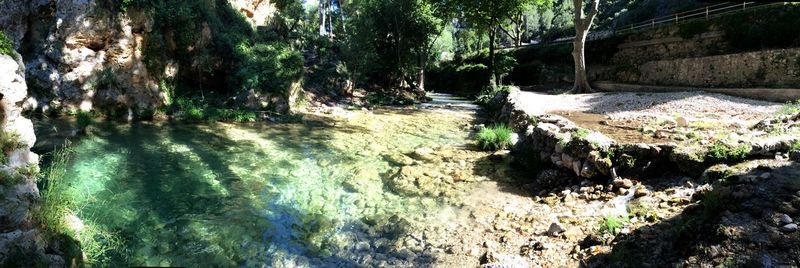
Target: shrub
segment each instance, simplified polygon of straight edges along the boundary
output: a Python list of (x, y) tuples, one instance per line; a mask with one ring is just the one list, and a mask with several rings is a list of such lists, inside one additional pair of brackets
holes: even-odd
[(256, 92), (265, 93), (282, 93), (287, 92), (292, 83), (300, 79), (303, 74), (303, 58), (300, 53), (281, 43), (275, 43), (273, 44), (259, 44), (251, 47), (247, 46), (241, 46), (237, 47), (238, 52), (245, 59), (242, 65), (236, 73), (234, 78), (241, 86), (240, 91), (247, 91), (252, 89)]
[(513, 132), (510, 128), (506, 126), (501, 124), (496, 126), (483, 128), (478, 134), (476, 138), (478, 142), (478, 146), (484, 150), (500, 150), (508, 148), (511, 144), (511, 135)]
[(749, 146), (744, 144), (736, 146), (730, 145), (721, 141), (717, 141), (710, 147), (708, 149), (706, 153), (706, 161), (713, 163), (735, 163), (740, 162), (744, 160), (751, 149)]
[(0, 32), (0, 55), (5, 55), (12, 56), (13, 58), (13, 53), (14, 49), (10, 39), (7, 38), (5, 34), (1, 29)]

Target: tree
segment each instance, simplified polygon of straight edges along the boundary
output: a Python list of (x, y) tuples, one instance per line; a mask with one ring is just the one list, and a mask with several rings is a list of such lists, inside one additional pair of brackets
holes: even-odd
[(460, 6), (461, 10), (468, 21), (481, 31), (489, 34), (489, 62), (488, 67), (491, 73), (491, 77), (490, 81), (492, 88), (497, 86), (498, 73), (495, 64), (496, 42), (498, 29), (501, 23), (507, 19), (516, 19), (518, 14), (523, 13), (525, 7), (530, 4), (537, 5), (543, 5), (551, 2), (548, 0), (496, 0), (488, 1), (482, 0), (460, 0)]
[(584, 48), (587, 36), (594, 19), (598, 12), (599, 2), (601, 0), (589, 0), (590, 8), (587, 14), (584, 11), (583, 0), (573, 0), (574, 10), (574, 22), (576, 35), (573, 44), (573, 53), (572, 51), (575, 67), (575, 74), (573, 92), (576, 93), (584, 93), (593, 92), (593, 90), (589, 84), (586, 73), (586, 65), (585, 61)]
[(356, 8), (355, 12), (350, 12), (351, 23), (348, 28), (349, 49), (353, 52), (349, 60), (351, 66), (356, 68), (359, 73), (371, 83), (386, 87), (411, 88), (415, 83), (417, 88), (423, 88), (424, 70), (437, 36), (440, 34), (445, 24), (443, 2), (428, 0), (397, 0), (393, 1), (371, 0), (353, 1), (350, 6)]

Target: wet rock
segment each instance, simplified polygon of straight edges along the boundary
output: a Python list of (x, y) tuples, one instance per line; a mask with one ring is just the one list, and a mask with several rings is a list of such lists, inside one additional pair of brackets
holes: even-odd
[(779, 220), (780, 223), (786, 225), (784, 224), (789, 224), (793, 222), (793, 220), (790, 216), (785, 214), (781, 214)]
[(798, 225), (794, 223), (790, 223), (792, 224), (787, 224), (781, 227), (780, 230), (783, 232), (788, 233), (792, 233), (797, 231), (798, 229)]
[(369, 243), (370, 242), (362, 241), (357, 243), (356, 242), (355, 249), (357, 251), (369, 251), (371, 247)]
[(629, 179), (622, 179), (618, 178), (613, 181), (614, 186), (622, 188), (630, 188), (634, 186), (633, 182)]

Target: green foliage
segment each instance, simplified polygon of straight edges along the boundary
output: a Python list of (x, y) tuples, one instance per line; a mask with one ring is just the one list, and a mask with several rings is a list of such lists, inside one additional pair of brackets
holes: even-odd
[(282, 93), (287, 92), (292, 83), (301, 78), (303, 74), (303, 56), (298, 52), (293, 50), (287, 45), (280, 43), (274, 43), (270, 44), (258, 44), (251, 47), (244, 45), (237, 46), (237, 52), (244, 60), (241, 66), (236, 73), (232, 82), (238, 81), (241, 86), (240, 91), (243, 92), (250, 90), (260, 93)]
[(800, 113), (800, 100), (798, 100), (793, 102), (789, 102), (785, 104), (778, 110), (777, 114), (780, 115), (794, 115)]
[(747, 156), (751, 149), (748, 145), (744, 144), (736, 146), (730, 145), (726, 143), (721, 141), (717, 141), (708, 148), (706, 155), (705, 160), (711, 163), (736, 163), (745, 160)]
[(20, 135), (15, 132), (11, 132), (3, 130), (0, 130), (0, 149), (2, 152), (0, 155), (0, 164), (5, 164), (8, 160), (9, 155), (15, 150), (25, 147), (27, 145), (20, 141)]
[(349, 26), (352, 31), (348, 40), (349, 54), (348, 61), (350, 66), (370, 85), (379, 85), (385, 87), (396, 87), (406, 81), (415, 81), (419, 71), (425, 68), (425, 64), (430, 57), (431, 46), (447, 19), (440, 16), (446, 8), (438, 5), (436, 1), (412, 0), (384, 1), (380, 0), (366, 0), (353, 3), (357, 11), (351, 18), (351, 22)]
[(76, 116), (76, 124), (79, 130), (80, 129), (85, 129), (90, 126), (94, 124), (94, 116), (92, 113), (84, 111), (79, 111)]
[(800, 151), (800, 139), (798, 140), (796, 140), (791, 144), (790, 151)]
[(198, 99), (178, 98), (175, 102), (174, 108), (175, 110), (173, 114), (177, 119), (189, 122), (200, 122), (204, 121), (213, 122), (255, 122), (259, 116), (253, 111), (239, 107), (233, 108), (225, 108), (211, 107), (203, 101)]
[(800, 25), (800, 6), (794, 5), (782, 5), (777, 7), (755, 10), (751, 12), (743, 12), (724, 17), (719, 24), (724, 32), (725, 40), (734, 48), (740, 51), (746, 51), (773, 48), (786, 48), (800, 46), (800, 33), (796, 29), (796, 25)]
[(589, 130), (580, 128), (581, 129), (577, 129), (572, 132), (573, 137), (579, 138), (582, 139), (586, 139), (590, 133)]
[(601, 224), (599, 230), (602, 233), (618, 234), (619, 232), (629, 220), (626, 216), (614, 215), (605, 215)]
[(67, 148), (63, 148), (52, 153), (49, 165), (41, 174), (40, 180), (42, 184), (41, 189), (41, 195), (42, 201), (40, 205), (34, 212), (34, 219), (41, 230), (48, 234), (57, 234), (68, 230), (66, 223), (66, 217), (71, 211), (73, 203), (67, 194), (68, 185), (64, 182), (64, 178), (71, 153)]
[(4, 55), (13, 56), (14, 49), (13, 45), (11, 41), (5, 34), (1, 29), (0, 32), (0, 55)]
[(257, 114), (252, 111), (244, 109), (234, 109), (216, 108), (212, 108), (208, 110), (207, 121), (236, 122), (255, 122), (257, 118)]
[(204, 118), (205, 109), (207, 108), (207, 105), (199, 103), (201, 101), (191, 99), (183, 98), (178, 98), (175, 103), (178, 112), (176, 113), (177, 117), (183, 120), (191, 122), (201, 122)]
[(110, 251), (125, 251), (124, 245), (120, 237), (97, 226), (89, 223), (87, 219), (83, 219), (84, 228), (80, 230), (75, 230), (70, 227), (68, 218), (76, 208), (70, 192), (71, 190), (65, 179), (66, 172), (72, 153), (67, 147), (55, 151), (46, 156), (49, 160), (48, 166), (40, 173), (38, 178), (41, 183), (41, 204), (34, 209), (32, 219), (40, 230), (52, 241), (59, 241), (67, 259), (74, 258), (80, 265), (85, 261), (88, 266), (98, 265), (103, 266), (108, 260)]
[(476, 137), (478, 142), (478, 146), (484, 150), (500, 150), (505, 149), (512, 145), (511, 142), (511, 134), (514, 132), (510, 128), (504, 125), (500, 124), (492, 127), (486, 127), (480, 130)]

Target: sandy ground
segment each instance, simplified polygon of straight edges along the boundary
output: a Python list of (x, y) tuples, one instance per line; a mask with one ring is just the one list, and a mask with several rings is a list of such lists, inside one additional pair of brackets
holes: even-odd
[(528, 114), (538, 114), (556, 111), (577, 111), (607, 115), (613, 119), (618, 120), (650, 118), (672, 118), (678, 116), (686, 117), (688, 119), (712, 119), (729, 122), (737, 121), (752, 122), (764, 119), (774, 114), (783, 104), (748, 99), (713, 93), (697, 92), (651, 93), (600, 93), (573, 95), (569, 94), (553, 95), (531, 92), (520, 92), (520, 99)]

